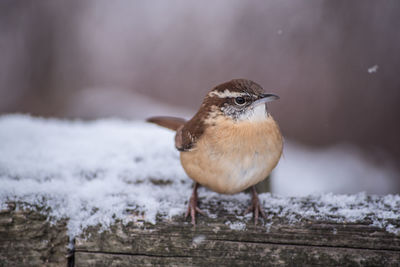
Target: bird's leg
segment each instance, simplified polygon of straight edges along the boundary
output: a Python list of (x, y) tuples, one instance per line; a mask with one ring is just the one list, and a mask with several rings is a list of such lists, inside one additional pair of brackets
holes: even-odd
[(201, 214), (204, 215), (206, 214), (201, 210), (198, 208), (197, 203), (198, 198), (197, 191), (199, 184), (196, 182), (195, 181), (193, 191), (189, 201), (187, 212), (186, 211), (185, 217), (186, 219), (189, 215), (190, 213), (191, 217), (191, 221), (194, 226), (196, 223), (195, 219), (196, 213), (196, 212)]
[(260, 213), (262, 216), (262, 217), (266, 218), (266, 216), (260, 204), (260, 201), (257, 194), (255, 186), (252, 186), (251, 190), (252, 192), (252, 197), (251, 204), (248, 208), (245, 213), (246, 214), (252, 211), (253, 212), (254, 222), (256, 226), (258, 219)]

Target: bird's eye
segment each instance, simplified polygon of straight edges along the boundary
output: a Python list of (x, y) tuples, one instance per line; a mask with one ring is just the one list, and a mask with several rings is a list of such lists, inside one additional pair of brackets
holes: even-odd
[(246, 101), (245, 98), (241, 97), (236, 97), (234, 101), (235, 101), (236, 104), (241, 105), (245, 104)]

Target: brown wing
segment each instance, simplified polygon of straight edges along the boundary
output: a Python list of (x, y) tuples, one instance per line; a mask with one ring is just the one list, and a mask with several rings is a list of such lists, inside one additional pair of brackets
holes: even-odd
[(181, 118), (173, 117), (159, 116), (161, 117), (152, 117), (147, 119), (148, 122), (154, 123), (163, 127), (176, 131), (179, 127), (183, 126), (186, 122), (186, 120)]
[(178, 128), (178, 129), (175, 136), (175, 146), (177, 150), (182, 151), (188, 151), (192, 148), (195, 143), (196, 140), (194, 139), (189, 131), (183, 125)]
[(175, 137), (175, 144), (176, 148), (180, 151), (188, 151), (192, 149), (195, 145), (198, 139), (200, 138), (204, 131), (204, 125), (201, 120), (196, 119), (198, 118), (196, 116), (185, 124), (180, 126), (177, 131)]
[(175, 147), (180, 151), (184, 151), (184, 146), (183, 135), (183, 131), (182, 131), (184, 127), (184, 125), (183, 125), (179, 127), (176, 133), (175, 138)]

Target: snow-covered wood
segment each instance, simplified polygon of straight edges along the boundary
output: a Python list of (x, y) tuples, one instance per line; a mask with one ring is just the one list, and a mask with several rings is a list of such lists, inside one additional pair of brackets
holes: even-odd
[[(195, 230), (183, 217), (191, 191), (192, 182), (186, 175), (180, 165), (178, 152), (173, 147), (173, 132), (146, 123), (108, 119), (91, 122), (33, 118), (25, 115), (0, 115), (0, 266), (4, 262), (5, 266), (62, 265), (75, 263), (79, 266), (107, 266), (114, 259), (122, 265), (161, 263), (182, 265), (261, 264), (267, 263), (347, 265), (352, 263), (377, 265), (383, 263), (390, 265), (399, 260), (400, 210), (400, 194), (379, 196), (360, 193), (347, 195), (322, 192), (314, 187), (313, 191), (321, 192), (306, 196), (311, 191), (302, 191), (304, 196), (296, 197), (265, 193), (259, 195), (262, 206), (268, 216), (254, 228), (251, 216), (241, 214), (251, 202), (249, 194), (221, 195), (202, 187), (199, 189), (200, 207), (208, 215), (197, 219), (198, 225)], [(330, 179), (329, 192), (344, 179), (356, 178), (364, 183), (374, 180), (381, 181), (396, 173), (345, 158), (346, 153), (327, 152), (330, 156), (321, 161), (322, 154), (289, 149), (283, 164), (272, 175), (280, 180), (290, 178), (292, 182), (285, 184), (285, 188), (311, 188), (306, 179), (313, 177), (313, 185), (321, 178)], [(68, 240), (76, 238), (75, 249), (66, 259), (67, 247), (74, 248)], [(272, 179), (272, 192), (276, 189)]]
[[(119, 223), (113, 225), (109, 231), (98, 234), (95, 227), (89, 230), (81, 237), (76, 239), (75, 248), (75, 261), (78, 266), (110, 265), (117, 263), (121, 266), (163, 264), (188, 266), (192, 265), (225, 266), (241, 265), (245, 266), (280, 265), (292, 265), (299, 266), (314, 265), (337, 266), (360, 265), (380, 265), (389, 266), (398, 264), (400, 260), (400, 236), (385, 231), (379, 228), (371, 226), (369, 221), (362, 221), (353, 223), (302, 219), (295, 223), (291, 223), (287, 218), (281, 218), (270, 213), (271, 219), (267, 222), (271, 227), (254, 226), (250, 217), (242, 217), (238, 216), (246, 207), (248, 203), (237, 202), (229, 203), (217, 199), (207, 202), (201, 201), (202, 208), (216, 214), (216, 218), (199, 216), (198, 224), (195, 228), (181, 216), (176, 217), (171, 220), (159, 220), (156, 225), (145, 223), (130, 223), (126, 225)], [(235, 213), (223, 208), (232, 205), (237, 207)], [(296, 199), (300, 201), (305, 199)]]
[[(254, 227), (251, 216), (241, 216), (241, 211), (245, 209), (248, 203), (233, 200), (208, 199), (200, 198), (200, 206), (215, 216), (207, 217), (200, 216), (195, 229), (182, 215), (167, 219), (159, 217), (154, 225), (138, 218), (126, 224), (118, 221), (105, 231), (101, 231), (99, 226), (88, 227), (81, 235), (75, 238), (75, 247), (71, 257), (67, 258), (69, 244), (65, 220), (50, 224), (46, 219), (47, 210), (24, 203), (25, 209), (17, 209), (14, 203), (9, 204), (7, 209), (3, 209), (0, 214), (0, 262), (6, 266), (31, 266), (35, 265), (58, 266), (66, 266), (67, 262), (76, 266), (104, 266), (167, 265), (189, 266), (194, 265), (226, 266), (237, 265), (295, 265), (299, 266), (310, 265), (342, 266), (346, 265), (396, 266), (400, 260), (400, 235), (388, 232), (380, 227), (372, 226), (370, 221), (366, 220), (351, 223), (344, 221), (340, 223), (335, 220), (322, 220), (306, 218), (299, 215), (297, 222), (291, 222), (289, 218), (281, 217), (270, 211), (269, 219)], [(141, 215), (132, 209), (131, 216), (137, 218)], [(400, 221), (393, 221), (393, 225), (400, 226)], [(300, 205), (304, 198), (294, 200)], [(285, 208), (277, 206), (277, 210)]]

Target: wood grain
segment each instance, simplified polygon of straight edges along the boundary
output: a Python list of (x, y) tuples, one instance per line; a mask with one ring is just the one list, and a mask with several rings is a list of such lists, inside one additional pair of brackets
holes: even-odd
[[(47, 220), (46, 211), (43, 207), (31, 206), (25, 209), (16, 209), (12, 202), (9, 209), (0, 211), (0, 266), (74, 266), (148, 266), (157, 265), (180, 266), (266, 266), (274, 265), (305, 266), (313, 265), (336, 266), (399, 266), (400, 258), (400, 236), (388, 232), (381, 228), (371, 226), (371, 222), (363, 221), (352, 223), (302, 219), (298, 222), (292, 224), (289, 219), (273, 214), (268, 221), (260, 221), (259, 226), (254, 226), (251, 217), (238, 216), (248, 203), (227, 203), (223, 200), (203, 201), (200, 204), (203, 209), (218, 216), (205, 217), (201, 216), (197, 218), (198, 224), (194, 227), (180, 215), (167, 221), (160, 216), (154, 225), (137, 218), (125, 225), (119, 221), (112, 225), (108, 231), (99, 232), (100, 226), (87, 228), (81, 236), (76, 237), (73, 257), (66, 258), (68, 241), (66, 225), (66, 220), (60, 221), (52, 225)], [(238, 206), (234, 211), (224, 209), (228, 206)], [(134, 219), (136, 211), (130, 211)]]
[(22, 209), (16, 209), (15, 203), (9, 203), (8, 208), (0, 211), (0, 266), (66, 266), (68, 259), (66, 258), (68, 241), (66, 224), (66, 220), (59, 221), (53, 225), (49, 222), (43, 207), (39, 207), (32, 205), (26, 205), (29, 207)]

